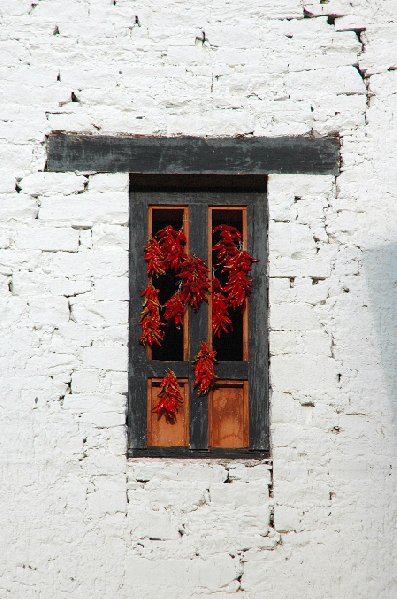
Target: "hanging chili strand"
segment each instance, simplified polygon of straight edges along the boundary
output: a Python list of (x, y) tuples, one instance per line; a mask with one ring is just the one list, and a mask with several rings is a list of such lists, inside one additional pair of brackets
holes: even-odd
[(249, 253), (243, 250), (239, 250), (235, 255), (230, 257), (224, 266), (224, 271), (229, 271), (229, 278), (223, 289), (225, 294), (228, 296), (230, 307), (234, 309), (244, 305), (246, 298), (250, 295), (252, 287), (252, 279), (247, 275), (251, 272), (252, 263), (256, 261)]
[[(217, 255), (217, 261), (216, 266), (222, 266), (222, 272), (228, 274), (227, 281), (223, 287), (222, 291), (230, 308), (235, 309), (243, 306), (252, 289), (252, 280), (249, 276), (253, 262), (258, 262), (248, 252), (242, 249), (242, 237), (240, 232), (234, 227), (226, 225), (219, 225), (212, 230), (214, 234), (219, 233), (220, 238), (213, 248)], [(219, 326), (213, 322), (213, 328), (217, 327), (217, 331), (219, 331)]]
[(183, 323), (183, 318), (186, 307), (186, 305), (183, 299), (181, 292), (178, 291), (173, 294), (170, 299), (166, 301), (164, 305), (165, 309), (164, 315), (164, 319), (169, 323), (174, 322), (176, 328), (179, 330)]
[(163, 259), (162, 261), (164, 270), (172, 270), (176, 271), (180, 269), (186, 257), (184, 246), (186, 245), (186, 237), (182, 229), (176, 230), (170, 225), (157, 232), (155, 237), (158, 239), (158, 243), (162, 253)]
[(218, 264), (223, 264), (231, 257), (235, 255), (242, 245), (242, 236), (238, 229), (232, 226), (223, 224), (213, 228), (213, 235), (219, 233), (221, 239), (213, 246), (213, 251), (217, 253)]
[(150, 283), (140, 295), (144, 298), (143, 305), (143, 309), (140, 317), (140, 321), (142, 332), (139, 342), (143, 345), (149, 345), (151, 348), (154, 343), (160, 346), (164, 336), (164, 332), (162, 332), (163, 323), (161, 322), (159, 296), (159, 290), (157, 289)]
[(151, 238), (147, 243), (144, 248), (145, 252), (145, 260), (148, 264), (147, 268), (147, 272), (149, 276), (157, 275), (161, 275), (165, 274), (164, 263), (164, 256), (161, 247), (159, 243), (155, 238)]
[(153, 409), (153, 410), (160, 418), (163, 413), (167, 421), (174, 424), (176, 420), (176, 414), (180, 406), (183, 402), (183, 398), (181, 394), (180, 387), (174, 371), (168, 370), (160, 384), (160, 391), (158, 396), (159, 400), (157, 404)]
[(208, 394), (214, 383), (215, 379), (215, 372), (214, 367), (216, 352), (209, 349), (206, 341), (201, 342), (200, 350), (196, 355), (194, 359), (194, 365), (195, 378), (194, 385), (197, 389), (199, 395), (204, 395)]
[(206, 263), (201, 259), (195, 255), (192, 256), (188, 256), (183, 262), (181, 271), (176, 276), (181, 279), (181, 293), (182, 301), (186, 306), (190, 305), (194, 310), (198, 310), (202, 301), (206, 301), (209, 288), (208, 269)]
[(213, 332), (219, 339), (222, 333), (229, 333), (232, 328), (232, 322), (229, 316), (229, 304), (227, 298), (223, 292), (222, 287), (218, 278), (214, 278), (212, 285), (212, 326)]

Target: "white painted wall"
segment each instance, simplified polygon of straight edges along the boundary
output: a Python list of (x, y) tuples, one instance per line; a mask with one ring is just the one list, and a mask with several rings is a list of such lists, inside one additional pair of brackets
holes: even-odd
[[(396, 436), (397, 286), (396, 109), (396, 16), (394, 0), (255, 0), (209, 0), (205, 2), (130, 0), (14, 0), (0, 4), (0, 153), (0, 273), (1, 379), (0, 594), (4, 597), (306, 597), (392, 597), (396, 595)], [(97, 133), (228, 135), (283, 135), (340, 133), (342, 145), (341, 176), (273, 176), (269, 177), (271, 349), (273, 480), (270, 463), (126, 460), (125, 395), (127, 389), (128, 175), (64, 174), (45, 173), (45, 134), (59, 129)]]

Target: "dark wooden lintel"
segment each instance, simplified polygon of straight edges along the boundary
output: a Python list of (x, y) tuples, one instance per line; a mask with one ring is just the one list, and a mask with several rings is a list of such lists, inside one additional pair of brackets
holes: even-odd
[(158, 174), (216, 174), (233, 175), (250, 174), (254, 175), (279, 174), (339, 174), (339, 141), (337, 137), (288, 137), (268, 138), (264, 137), (234, 138), (163, 137), (125, 136), (104, 136), (58, 133), (49, 134), (47, 149), (47, 170), (60, 172), (73, 171), (120, 172)]

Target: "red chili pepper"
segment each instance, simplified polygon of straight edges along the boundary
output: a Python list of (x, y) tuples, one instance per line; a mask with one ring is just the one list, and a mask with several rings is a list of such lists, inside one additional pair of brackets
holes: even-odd
[(232, 308), (243, 306), (246, 299), (251, 294), (252, 279), (248, 277), (248, 274), (251, 270), (252, 263), (257, 261), (246, 251), (239, 251), (235, 256), (231, 257), (225, 265), (223, 270), (229, 270), (229, 276), (228, 281), (224, 287), (224, 292), (228, 295), (229, 303)]
[(149, 276), (157, 275), (161, 275), (165, 274), (164, 263), (164, 256), (161, 248), (159, 242), (155, 238), (151, 238), (147, 243), (144, 248), (145, 252), (145, 259), (148, 263), (147, 272)]
[(183, 301), (182, 294), (179, 292), (175, 292), (171, 298), (167, 300), (164, 306), (165, 307), (164, 318), (166, 321), (171, 322), (173, 321), (177, 329), (179, 329), (183, 323), (183, 318), (186, 306), (186, 305)]
[(204, 395), (208, 394), (215, 380), (215, 372), (214, 367), (216, 352), (209, 349), (206, 342), (202, 340), (200, 350), (195, 357), (193, 362), (195, 366), (194, 368), (195, 376), (194, 386), (198, 388), (198, 395)]
[(234, 227), (223, 224), (214, 228), (213, 234), (220, 233), (220, 239), (217, 244), (214, 245), (213, 249), (217, 254), (218, 264), (223, 264), (230, 256), (234, 256), (237, 251), (239, 250), (242, 243), (242, 236), (238, 229)]
[[(222, 273), (228, 273), (228, 279), (222, 290), (229, 307), (235, 309), (244, 305), (246, 299), (251, 292), (252, 279), (248, 277), (252, 267), (252, 263), (257, 261), (246, 251), (241, 249), (242, 239), (241, 233), (236, 228), (226, 225), (220, 225), (214, 228), (213, 233), (220, 233), (220, 239), (214, 246), (214, 250), (217, 254), (217, 266), (222, 266)], [(221, 299), (218, 297), (215, 302), (219, 312), (224, 315), (225, 313), (224, 308), (221, 303)], [(221, 326), (219, 322), (220, 317), (216, 317), (218, 325), (216, 329), (220, 336)], [(227, 322), (223, 322), (227, 327)]]
[(182, 283), (181, 288), (181, 294), (182, 302), (186, 305), (190, 305), (194, 310), (198, 310), (202, 301), (206, 301), (209, 289), (208, 270), (206, 263), (195, 255), (184, 258), (182, 266), (182, 271), (177, 274)]
[(167, 421), (174, 424), (176, 420), (176, 414), (178, 411), (179, 407), (183, 402), (183, 398), (181, 394), (180, 387), (174, 371), (168, 370), (160, 385), (160, 391), (158, 396), (159, 400), (157, 404), (153, 409), (153, 412), (156, 412), (160, 418), (163, 413)]
[(212, 326), (213, 332), (219, 339), (223, 332), (228, 333), (232, 330), (232, 322), (229, 317), (228, 308), (229, 308), (228, 301), (223, 292), (219, 279), (214, 278), (212, 288)]
[(143, 345), (149, 345), (150, 347), (154, 344), (160, 345), (164, 337), (164, 332), (160, 331), (163, 325), (161, 321), (160, 312), (160, 305), (158, 297), (159, 291), (150, 283), (140, 295), (144, 297), (143, 308), (141, 313), (140, 322), (142, 330), (141, 336), (139, 341)]
[(182, 229), (177, 231), (170, 225), (157, 232), (156, 237), (159, 241), (159, 245), (163, 256), (163, 264), (165, 269), (170, 269), (175, 271), (179, 270), (186, 256), (184, 248), (186, 244), (186, 237)]
[(184, 248), (186, 244), (186, 237), (182, 229), (176, 230), (170, 225), (157, 232), (154, 237), (150, 238), (145, 247), (145, 259), (148, 263), (147, 271), (149, 276), (165, 274), (167, 269), (175, 270), (179, 269), (186, 255)]

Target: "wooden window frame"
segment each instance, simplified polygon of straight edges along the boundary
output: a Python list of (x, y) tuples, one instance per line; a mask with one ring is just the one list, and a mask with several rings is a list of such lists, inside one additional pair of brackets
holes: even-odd
[[(128, 453), (129, 457), (220, 458), (265, 458), (269, 456), (269, 412), (267, 303), (267, 201), (265, 192), (159, 191), (134, 191), (133, 186), (130, 192), (130, 304), (128, 423)], [(192, 356), (208, 328), (208, 306), (203, 304), (190, 323), (190, 355), (187, 361), (161, 361), (151, 360), (146, 350), (139, 343), (139, 318), (142, 300), (139, 294), (147, 279), (146, 266), (143, 254), (143, 247), (147, 240), (149, 221), (149, 207), (156, 206), (189, 206), (190, 223), (201, 223), (202, 227), (191, 227), (189, 234), (189, 252), (204, 258), (208, 253), (208, 216), (210, 207), (247, 207), (248, 227), (247, 235), (248, 251), (260, 260), (253, 270), (253, 292), (249, 300), (249, 312), (248, 345), (251, 350), (248, 361), (219, 361), (216, 370), (219, 379), (248, 380), (249, 392), (249, 448), (208, 448), (208, 396), (198, 396), (193, 385), (191, 362)], [(147, 380), (162, 378), (166, 368), (173, 368), (178, 378), (189, 379), (189, 447), (167, 447), (147, 446)]]

